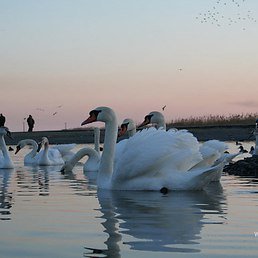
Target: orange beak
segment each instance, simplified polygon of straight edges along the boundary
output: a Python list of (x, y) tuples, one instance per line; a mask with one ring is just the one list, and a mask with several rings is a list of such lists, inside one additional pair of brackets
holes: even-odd
[(86, 119), (86, 120), (81, 123), (81, 126), (91, 123), (96, 121), (96, 116), (93, 114)]
[(124, 135), (127, 131), (127, 127), (125, 125), (121, 125), (121, 128), (118, 134), (118, 137), (120, 137)]
[(142, 127), (150, 123), (150, 121), (146, 116), (144, 120), (138, 127), (138, 128)]

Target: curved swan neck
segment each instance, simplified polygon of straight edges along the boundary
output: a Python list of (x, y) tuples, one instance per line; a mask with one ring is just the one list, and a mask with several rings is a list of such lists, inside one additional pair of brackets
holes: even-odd
[(99, 155), (94, 149), (90, 148), (86, 148), (88, 147), (81, 149), (68, 161), (71, 166), (74, 167), (78, 161), (82, 159), (84, 156), (88, 156), (88, 160), (87, 162), (91, 160), (93, 161), (94, 159), (97, 163), (99, 160)]
[(23, 140), (23, 143), (26, 145), (30, 145), (32, 146), (32, 150), (25, 156), (35, 157), (37, 153), (38, 146), (37, 142), (31, 139), (25, 139), (27, 140)]

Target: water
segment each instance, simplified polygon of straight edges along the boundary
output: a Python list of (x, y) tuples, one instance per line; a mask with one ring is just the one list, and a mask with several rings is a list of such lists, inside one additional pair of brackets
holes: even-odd
[[(170, 192), (167, 196), (157, 192), (96, 191), (95, 173), (84, 175), (82, 171), (82, 165), (76, 166), (73, 174), (63, 175), (59, 172), (60, 167), (31, 167), (23, 165), (23, 157), (26, 151), (22, 150), (17, 157), (12, 153), (15, 164), (15, 170), (0, 170), (0, 258), (43, 257), (141, 257), (145, 258), (164, 257), (257, 257), (258, 249), (258, 185), (257, 180), (250, 178), (240, 178), (233, 176), (223, 175), (220, 183), (212, 183), (205, 191), (177, 192)], [(233, 143), (229, 143), (231, 152), (237, 151), (237, 146)], [(245, 147), (249, 150), (251, 143), (244, 143)]]

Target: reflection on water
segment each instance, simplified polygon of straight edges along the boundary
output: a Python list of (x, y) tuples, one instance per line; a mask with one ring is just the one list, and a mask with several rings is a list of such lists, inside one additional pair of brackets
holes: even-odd
[[(123, 234), (128, 235), (132, 240), (122, 242), (126, 245), (129, 245), (131, 249), (136, 250), (167, 252), (182, 252), (186, 253), (201, 252), (198, 248), (201, 230), (204, 224), (209, 223), (224, 223), (226, 208), (225, 199), (221, 185), (219, 183), (210, 185), (207, 191), (179, 192), (171, 192), (165, 195), (155, 192), (131, 191), (110, 191), (98, 190), (98, 197), (100, 205), (100, 210), (104, 216), (100, 217), (106, 221), (102, 223), (105, 229), (104, 232), (108, 233), (108, 238), (106, 242), (107, 250), (97, 250), (101, 253), (111, 257), (120, 257), (119, 253), (120, 251), (119, 243)], [(216, 214), (214, 220), (206, 221), (205, 214)]]
[(17, 187), (17, 191), (19, 196), (25, 195), (27, 196), (31, 195), (32, 196), (36, 195), (43, 196), (48, 196), (49, 194), (49, 173), (54, 171), (54, 172), (59, 168), (48, 166), (50, 167), (26, 166), (26, 170), (22, 169), (21, 170), (17, 169), (16, 174)]
[(126, 191), (109, 191), (97, 190), (96, 183), (96, 173), (88, 173), (84, 175), (82, 165), (77, 165), (72, 173), (61, 175), (59, 166), (49, 167), (32, 167), (23, 165), (23, 155), (15, 157), (15, 170), (0, 170), (0, 241), (1, 257), (19, 258), (32, 257), (61, 257), (65, 258), (76, 257), (137, 257), (152, 258), (157, 256), (166, 257), (184, 257), (189, 254), (193, 257), (235, 257), (236, 252), (241, 257), (256, 257), (258, 239), (253, 232), (257, 232), (258, 190), (257, 179), (247, 178), (240, 178), (223, 174), (222, 179), (222, 185), (215, 183), (209, 185), (205, 191), (195, 192), (169, 192), (166, 196), (158, 192)]
[(14, 170), (15, 169), (0, 169), (0, 220), (9, 220), (11, 219), (10, 214), (11, 216), (12, 198), (12, 193), (8, 191), (8, 189), (10, 182), (11, 177)]

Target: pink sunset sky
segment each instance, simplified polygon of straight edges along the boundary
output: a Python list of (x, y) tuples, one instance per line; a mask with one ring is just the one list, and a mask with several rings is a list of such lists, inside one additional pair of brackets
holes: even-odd
[(115, 0), (77, 0), (73, 1), (63, 0), (14, 0), (0, 2), (0, 79), (1, 95), (0, 112), (6, 116), (6, 125), (12, 131), (23, 131), (24, 118), (31, 114), (36, 121), (35, 130), (57, 130), (67, 128), (80, 127), (80, 123), (88, 116), (89, 111), (99, 106), (110, 106), (117, 112), (119, 122), (128, 117), (140, 123), (146, 114), (154, 110), (162, 111), (162, 106), (167, 105), (164, 114), (168, 122), (176, 118), (214, 114), (227, 115), (241, 113), (258, 113), (258, 21), (258, 1), (254, 0), (177, 0)]

